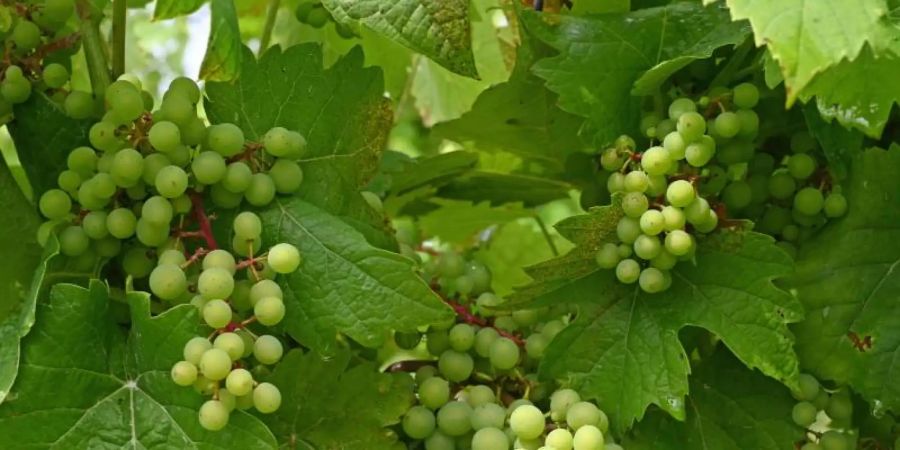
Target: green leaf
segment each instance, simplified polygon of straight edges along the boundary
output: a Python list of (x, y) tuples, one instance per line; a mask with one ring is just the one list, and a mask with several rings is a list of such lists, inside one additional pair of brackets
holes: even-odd
[(613, 13), (625, 13), (631, 10), (631, 0), (583, 0), (574, 3), (572, 10), (572, 13), (578, 15), (602, 14)]
[(209, 81), (229, 81), (238, 77), (241, 73), (242, 45), (236, 10), (235, 9), (234, 0), (211, 0), (210, 34), (208, 39), (207, 50), (200, 68), (200, 78)]
[(263, 216), (265, 242), (289, 242), (299, 247), (304, 259), (302, 269), (286, 277), (282, 282), (286, 295), (285, 329), (297, 340), (309, 346), (323, 351), (333, 344), (336, 332), (344, 333), (364, 345), (376, 347), (382, 343), (390, 330), (413, 331), (419, 326), (441, 322), (452, 317), (451, 311), (415, 272), (412, 261), (402, 256), (370, 246), (362, 235), (330, 214), (298, 198), (278, 200)]
[(695, 60), (707, 58), (718, 48), (741, 43), (750, 31), (744, 24), (731, 22), (726, 9), (713, 6), (705, 8), (695, 3), (679, 2), (665, 7), (641, 10), (626, 14), (612, 14), (586, 17), (545, 15), (529, 11), (523, 12), (523, 22), (530, 32), (560, 51), (561, 55), (539, 61), (533, 71), (547, 82), (547, 87), (559, 94), (561, 107), (565, 110), (588, 118), (598, 130), (597, 140), (601, 143), (609, 142), (619, 135), (636, 129), (640, 110), (639, 98), (629, 93), (644, 95), (653, 92), (666, 78)]
[(682, 262), (672, 270), (673, 284), (667, 291), (657, 294), (645, 294), (638, 287), (617, 282), (614, 271), (598, 269), (592, 257), (602, 244), (614, 240), (615, 224), (621, 215), (620, 207), (606, 206), (589, 214), (568, 219), (556, 226), (560, 233), (578, 246), (566, 255), (528, 269), (535, 283), (519, 292), (513, 299), (518, 302), (539, 297), (539, 303), (578, 302), (584, 309), (577, 319), (550, 344), (540, 368), (541, 376), (566, 380), (587, 396), (601, 400), (618, 430), (623, 430), (642, 417), (647, 406), (655, 404), (680, 420), (685, 416), (683, 397), (688, 391), (689, 360), (678, 338), (679, 331), (688, 326), (701, 327), (713, 332), (748, 366), (791, 385), (795, 382), (798, 366), (787, 324), (802, 319), (802, 309), (794, 297), (772, 285), (772, 279), (791, 273), (791, 259), (767, 236), (743, 230), (723, 230), (699, 240), (695, 264)]
[(275, 370), (271, 379), (281, 390), (284, 405), (291, 405), (263, 418), (281, 442), (302, 442), (311, 448), (341, 450), (399, 450), (407, 448), (397, 440), (397, 435), (383, 427), (396, 423), (414, 401), (412, 379), (405, 373), (384, 374), (368, 363), (349, 368), (351, 353), (341, 348), (336, 354), (325, 357), (312, 352), (304, 354), (298, 350), (288, 353)]
[(157, 20), (173, 18), (190, 14), (199, 9), (207, 0), (157, 0), (153, 14), (154, 20)]
[(852, 61), (844, 60), (819, 75), (800, 92), (799, 97), (805, 102), (810, 101), (814, 98), (820, 112), (828, 121), (836, 120), (845, 127), (856, 129), (875, 139), (880, 138), (890, 116), (893, 105), (900, 101), (900, 86), (895, 82), (897, 73), (900, 69), (900, 55), (889, 53), (876, 56), (870, 46), (865, 46), (857, 58)]
[(150, 316), (148, 295), (140, 293), (129, 294), (132, 311), (132, 331), (127, 336), (110, 317), (108, 293), (100, 282), (95, 282), (87, 289), (67, 284), (58, 284), (52, 288), (49, 302), (38, 305), (36, 328), (25, 340), (20, 374), (7, 402), (0, 407), (0, 447), (7, 449), (138, 448), (157, 449), (246, 448), (275, 449), (277, 445), (273, 436), (261, 421), (243, 411), (232, 411), (227, 428), (218, 432), (204, 431), (199, 424), (196, 412), (205, 399), (192, 389), (177, 386), (169, 378), (169, 369), (173, 363), (181, 359), (182, 348), (187, 339), (207, 331), (202, 329), (196, 308), (184, 304), (155, 317)]
[(829, 171), (839, 180), (846, 178), (850, 163), (854, 156), (863, 149), (864, 136), (856, 130), (844, 128), (835, 121), (829, 122), (823, 119), (815, 105), (809, 104), (803, 108), (804, 118), (810, 133), (817, 139), (828, 161)]
[(448, 0), (437, 2), (425, 0), (324, 0), (323, 3), (339, 23), (358, 22), (407, 47), (432, 59), (453, 72), (470, 77), (478, 78), (471, 46), (471, 36), (469, 20), (469, 2), (465, 0)]
[(797, 337), (797, 351), (804, 367), (819, 377), (849, 385), (879, 409), (900, 412), (900, 370), (895, 362), (900, 355), (900, 317), (897, 302), (900, 291), (900, 213), (897, 206), (900, 201), (900, 147), (894, 146), (888, 151), (875, 148), (858, 153), (853, 161), (848, 182), (843, 186), (850, 208), (846, 217), (832, 222), (815, 238), (802, 246), (798, 259), (796, 275), (787, 281), (787, 285), (795, 289), (807, 312), (807, 319), (794, 327)]
[(443, 241), (454, 243), (463, 243), (473, 241), (477, 234), (492, 226), (501, 225), (520, 218), (533, 216), (531, 212), (522, 208), (522, 204), (513, 204), (497, 207), (493, 207), (487, 202), (475, 204), (467, 201), (455, 201), (435, 199), (431, 202), (441, 207), (419, 218), (419, 223), (425, 235), (438, 237)]
[(323, 69), (321, 46), (306, 44), (291, 47), (284, 51), (277, 47), (270, 48), (258, 62), (246, 49), (240, 78), (232, 83), (209, 83), (206, 88), (207, 96), (206, 110), (213, 123), (234, 122), (242, 128), (247, 138), (258, 141), (272, 127), (281, 126), (303, 133), (308, 142), (308, 153), (301, 161), (304, 172), (303, 186), (296, 195), (340, 218), (364, 234), (368, 240), (379, 247), (392, 248), (396, 245), (381, 215), (372, 209), (359, 194), (376, 172), (393, 120), (390, 103), (383, 95), (384, 90), (382, 77), (378, 69), (362, 67), (363, 57), (358, 47), (327, 69)]
[(845, 59), (855, 59), (866, 41), (870, 41), (883, 32), (882, 21), (887, 10), (884, 0), (726, 0), (734, 20), (750, 20), (757, 46), (767, 45), (774, 58), (780, 66), (784, 77), (788, 106), (792, 103), (817, 74)]
[(567, 197), (573, 186), (564, 182), (533, 176), (475, 171), (440, 188), (436, 193), (440, 197), (478, 202), (486, 201), (494, 204), (515, 203), (519, 202), (527, 206), (536, 206)]
[(431, 156), (403, 160), (383, 172), (391, 179), (389, 191), (392, 195), (398, 195), (427, 186), (441, 186), (466, 173), (470, 172), (478, 162), (478, 155), (472, 152), (457, 151)]
[(791, 421), (791, 412), (796, 401), (791, 396), (788, 389), (754, 371), (749, 371), (732, 355), (724, 349), (718, 348), (713, 355), (702, 361), (693, 373), (690, 384), (691, 395), (687, 399), (687, 414), (684, 423), (658, 413), (649, 414), (647, 418), (635, 427), (622, 444), (630, 450), (704, 450), (708, 449), (725, 450), (785, 450), (790, 444), (804, 439), (803, 431)]
[(16, 119), (7, 126), (18, 150), (18, 156), (31, 184), (36, 197), (47, 190), (57, 187), (57, 178), (59, 173), (66, 169), (66, 161), (69, 152), (76, 147), (88, 143), (89, 121), (77, 121), (67, 117), (57, 104), (41, 93), (35, 93), (27, 102), (17, 106), (15, 111)]

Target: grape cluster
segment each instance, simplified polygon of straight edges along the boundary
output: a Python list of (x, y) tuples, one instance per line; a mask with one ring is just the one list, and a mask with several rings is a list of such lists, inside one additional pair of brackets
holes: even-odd
[(302, 0), (295, 12), (295, 16), (299, 22), (306, 24), (317, 29), (325, 27), (329, 22), (334, 23), (335, 29), (338, 35), (345, 39), (351, 39), (358, 36), (352, 28), (337, 22), (331, 14), (320, 1), (308, 0)]
[(8, 119), (12, 112), (13, 105), (22, 103), (29, 99), (34, 89), (47, 90), (65, 95), (64, 88), (69, 81), (70, 75), (66, 65), (59, 62), (49, 62), (49, 55), (55, 51), (74, 46), (74, 29), (65, 26), (74, 15), (75, 5), (74, 0), (35, 0), (22, 2), (11, 5), (0, 5), (0, 16), (10, 18), (0, 26), (5, 52), (0, 71), (2, 78), (0, 82), (0, 118)]
[(799, 390), (793, 393), (794, 398), (798, 400), (792, 411), (792, 419), (798, 425), (807, 429), (819, 420), (822, 411), (827, 419), (827, 430), (819, 433), (810, 431), (807, 435), (810, 439), (802, 445), (801, 450), (848, 450), (856, 447), (854, 437), (841, 431), (851, 428), (851, 422), (853, 415), (853, 404), (849, 393), (846, 389), (834, 391), (830, 393), (823, 388), (815, 377), (807, 374), (801, 374), (799, 378)]

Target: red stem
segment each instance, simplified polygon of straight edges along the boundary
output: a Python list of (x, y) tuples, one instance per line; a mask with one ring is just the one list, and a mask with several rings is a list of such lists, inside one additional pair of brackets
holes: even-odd
[(493, 328), (497, 331), (499, 335), (508, 338), (520, 346), (524, 346), (525, 342), (521, 337), (496, 327), (486, 319), (479, 317), (474, 314), (464, 305), (449, 299), (442, 297), (445, 302), (454, 310), (457, 315), (463, 322), (480, 326)]
[(200, 232), (205, 240), (209, 249), (214, 250), (219, 248), (215, 240), (211, 227), (210, 221), (205, 211), (201, 194), (194, 192), (190, 196), (193, 207), (193, 215), (200, 228)]

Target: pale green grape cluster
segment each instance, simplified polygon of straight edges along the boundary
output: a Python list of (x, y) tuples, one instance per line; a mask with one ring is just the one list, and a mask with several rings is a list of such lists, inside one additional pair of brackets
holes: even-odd
[[(0, 17), (8, 18), (0, 23), (0, 32), (3, 36), (3, 42), (6, 56), (0, 64), (0, 121), (9, 121), (14, 105), (27, 101), (34, 90), (47, 91), (54, 95), (65, 96), (65, 88), (69, 82), (68, 56), (72, 53), (77, 41), (73, 38), (76, 27), (67, 25), (75, 16), (75, 0), (32, 0), (18, 2), (14, 5), (10, 4), (0, 5)], [(55, 57), (65, 53), (65, 57)]]
[(358, 37), (357, 33), (350, 27), (336, 21), (331, 14), (319, 0), (301, 0), (295, 12), (295, 16), (298, 21), (317, 29), (320, 29), (333, 22), (335, 31), (339, 36), (345, 39), (350, 39)]
[(426, 263), (424, 269), (426, 278), (435, 278), (443, 291), (450, 295), (458, 295), (468, 298), (476, 298), (480, 295), (490, 290), (491, 275), (485, 264), (473, 259), (467, 259), (464, 255), (451, 251), (441, 253), (438, 257), (429, 259)]
[(853, 414), (853, 402), (847, 389), (836, 390), (832, 392), (827, 391), (816, 378), (808, 374), (801, 374), (799, 378), (799, 389), (791, 394), (798, 400), (792, 411), (792, 419), (798, 426), (808, 429), (816, 422), (821, 422), (827, 426), (828, 430), (821, 434), (807, 433), (808, 441), (802, 445), (801, 450), (849, 450), (856, 447), (853, 435), (841, 431), (851, 429)]

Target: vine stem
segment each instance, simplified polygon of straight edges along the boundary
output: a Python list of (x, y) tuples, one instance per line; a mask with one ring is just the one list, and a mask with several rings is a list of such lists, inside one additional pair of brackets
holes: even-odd
[(258, 54), (260, 57), (270, 45), (271, 38), (280, 5), (280, 0), (269, 0), (266, 19), (261, 38)]
[(126, 0), (113, 0), (112, 45), (112, 77), (116, 79), (125, 72), (125, 46), (127, 5)]
[(200, 231), (206, 242), (209, 250), (219, 249), (213, 234), (210, 221), (205, 211), (202, 196), (198, 193), (194, 192), (190, 196), (193, 208), (193, 214), (200, 228)]
[(88, 70), (94, 94), (98, 95), (103, 93), (111, 82), (110, 73), (106, 56), (101, 39), (98, 24), (92, 20), (91, 7), (88, 1), (82, 1), (78, 3), (79, 15), (81, 19), (81, 27), (82, 41), (87, 62)]
[(535, 215), (535, 220), (539, 226), (544, 237), (547, 242), (549, 247), (553, 253), (554, 257), (558, 257), (559, 253), (558, 249), (555, 244), (544, 221), (539, 216)]

